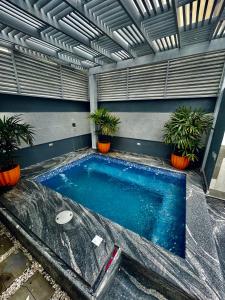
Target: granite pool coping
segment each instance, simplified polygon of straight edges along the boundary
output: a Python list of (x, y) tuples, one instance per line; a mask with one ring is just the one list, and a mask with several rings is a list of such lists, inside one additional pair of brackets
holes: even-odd
[[(33, 180), (36, 176), (94, 152), (90, 149), (74, 152), (35, 165), (23, 170), (23, 178), (17, 187), (1, 195), (1, 202), (0, 213), (11, 227), (19, 225), (18, 229), (27, 235), (27, 240), (38, 238), (39, 250), (50, 256), (56, 269), (63, 264), (58, 255), (54, 255), (60, 251), (61, 258), (66, 256), (70, 258), (70, 262), (66, 261), (63, 267), (67, 277), (70, 275), (84, 297), (94, 297), (92, 287), (106, 259), (110, 254), (115, 244), (121, 248), (122, 252), (137, 260), (143, 267), (154, 271), (196, 299), (225, 299), (224, 284), (214, 239), (212, 233), (212, 227), (209, 216), (205, 196), (202, 187), (201, 176), (196, 172), (187, 171), (186, 212), (186, 257), (183, 259), (168, 252), (162, 248), (148, 241), (134, 233), (63, 197), (59, 194), (37, 183)], [(157, 167), (173, 170), (167, 162), (147, 156), (116, 152), (111, 152), (110, 156)], [(67, 208), (72, 209), (80, 222), (72, 223), (56, 232), (56, 227), (53, 221), (56, 213)], [(96, 233), (105, 239), (104, 248), (98, 253), (93, 249), (84, 255), (86, 249), (90, 249), (90, 242)], [(49, 236), (52, 242), (52, 252), (46, 244), (46, 240)], [(76, 237), (76, 245), (71, 247), (74, 240), (74, 232)], [(45, 247), (40, 244), (44, 241)], [(60, 241), (56, 241), (60, 235)]]

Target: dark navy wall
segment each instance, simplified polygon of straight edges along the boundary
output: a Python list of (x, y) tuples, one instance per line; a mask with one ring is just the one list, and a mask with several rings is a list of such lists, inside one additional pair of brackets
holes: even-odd
[(155, 141), (150, 141), (146, 140), (129, 138), (119, 137), (114, 137), (112, 140), (112, 144), (111, 148), (114, 150), (124, 151), (134, 153), (149, 155), (157, 157), (161, 157), (167, 159), (168, 159), (172, 150), (173, 149), (169, 146), (163, 143)]
[(89, 147), (91, 147), (91, 134), (86, 134), (88, 135), (84, 135), (66, 139), (60, 140), (54, 142), (54, 147), (49, 147), (48, 144), (42, 144), (31, 147), (24, 148), (18, 151), (17, 154), (17, 159), (20, 164), (22, 167), (26, 167), (33, 164), (58, 156), (62, 155), (66, 153), (84, 148)]
[[(27, 96), (18, 95), (14, 95), (0, 94), (0, 114), (9, 113), (21, 113), (24, 117), (28, 114), (37, 113), (40, 117), (40, 123), (45, 117), (44, 113), (50, 116), (52, 112), (60, 115), (60, 113), (64, 112), (68, 113), (79, 112), (79, 116), (89, 111), (89, 102), (69, 101), (65, 100), (44, 98)], [(53, 143), (53, 147), (49, 147), (49, 143), (44, 143), (36, 145), (32, 147), (23, 148), (17, 152), (17, 159), (23, 168), (24, 167), (36, 163), (40, 162), (44, 160), (76, 150), (87, 147), (91, 146), (91, 134), (85, 134), (79, 135), (79, 132), (77, 136), (54, 140), (49, 133), (49, 142)], [(60, 125), (60, 117), (59, 119), (59, 127)]]
[(89, 106), (90, 106), (88, 102), (72, 101), (57, 99), (46, 98), (17, 95), (4, 94), (0, 94), (0, 112), (13, 112), (17, 113), (22, 112), (69, 112), (73, 111), (84, 112), (89, 112)]
[(209, 187), (213, 174), (216, 163), (216, 161), (213, 157), (213, 153), (214, 153), (218, 156), (222, 142), (225, 130), (225, 90), (221, 101), (221, 104), (217, 119), (214, 129), (212, 140), (207, 159), (204, 172), (205, 174), (207, 186)]
[(210, 113), (214, 111), (216, 101), (216, 97), (211, 97), (209, 98), (201, 98), (179, 99), (165, 99), (167, 100), (162, 99), (140, 100), (118, 101), (106, 101), (98, 103), (99, 107), (104, 107), (108, 109), (113, 112), (160, 112), (162, 113), (175, 111), (179, 106), (190, 106), (193, 108), (201, 108)]
[[(215, 97), (210, 98), (195, 98), (185, 99), (147, 100), (117, 101), (109, 101), (99, 102), (97, 106), (106, 108), (123, 118), (122, 121), (121, 126), (126, 126), (132, 129), (128, 132), (121, 131), (121, 135), (113, 138), (112, 144), (112, 148), (116, 150), (146, 154), (161, 157), (166, 159), (169, 158), (171, 151), (170, 147), (161, 142), (160, 137), (163, 128), (164, 120), (166, 121), (170, 113), (175, 111), (180, 106), (190, 106), (193, 108), (200, 108), (209, 113), (213, 113), (216, 101)], [(141, 121), (142, 117), (142, 112), (145, 119), (145, 122)], [(147, 137), (149, 132), (149, 139), (143, 138), (143, 136)]]

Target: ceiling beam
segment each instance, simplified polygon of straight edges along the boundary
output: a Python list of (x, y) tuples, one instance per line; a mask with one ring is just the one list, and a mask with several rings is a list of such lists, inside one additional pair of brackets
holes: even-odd
[(177, 14), (178, 6), (178, 0), (172, 0), (172, 5), (175, 16), (175, 21), (177, 30), (178, 42), (178, 47), (180, 48), (182, 47), (181, 42), (181, 36), (179, 27), (178, 22), (178, 12)]
[(156, 50), (154, 45), (152, 41), (149, 37), (148, 35), (143, 28), (141, 22), (141, 20), (136, 18), (134, 15), (134, 12), (132, 12), (132, 9), (130, 5), (129, 1), (125, 0), (118, 0), (118, 1), (121, 5), (131, 20), (136, 26), (139, 30), (142, 35), (149, 46), (152, 52), (155, 53), (156, 53)]
[(49, 26), (59, 31), (76, 41), (96, 51), (102, 55), (106, 57), (111, 59), (113, 61), (117, 62), (117, 60), (107, 51), (106, 50), (101, 52), (101, 50), (94, 47), (91, 44), (88, 38), (86, 38), (80, 34), (75, 32), (73, 29), (73, 31), (68, 28), (65, 26), (63, 26), (57, 22), (56, 22), (48, 16), (43, 14), (42, 12), (36, 9), (34, 9), (32, 5), (28, 5), (28, 2), (23, 0), (7, 0), (11, 3), (16, 7), (29, 14), (40, 21)]
[(133, 59), (129, 59), (125, 61), (118, 62), (117, 64), (109, 64), (99, 67), (94, 67), (89, 69), (89, 75), (107, 72), (118, 70), (131, 67), (142, 66), (150, 64), (157, 63), (162, 61), (166, 61), (183, 57), (188, 56), (202, 54), (214, 51), (220, 51), (225, 50), (225, 38), (221, 38), (219, 39), (213, 40), (210, 42), (197, 43), (189, 46), (185, 46), (180, 49), (173, 49), (162, 52), (157, 52), (159, 53), (144, 56)]
[(84, 7), (84, 4), (76, 4), (75, 5), (74, 0), (64, 0), (64, 2), (65, 2), (73, 8), (73, 9), (79, 13), (91, 23), (95, 26), (97, 27), (107, 36), (115, 43), (120, 47), (123, 48), (120, 50), (124, 50), (127, 52), (134, 58), (135, 58), (135, 55), (130, 46), (129, 46), (124, 43), (123, 45), (120, 40), (116, 38), (110, 30), (108, 30), (106, 26), (101, 25), (101, 22), (96, 21), (94, 18), (90, 18), (87, 14)]

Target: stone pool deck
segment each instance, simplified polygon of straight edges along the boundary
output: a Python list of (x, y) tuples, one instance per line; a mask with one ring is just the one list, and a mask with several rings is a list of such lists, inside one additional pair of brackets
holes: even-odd
[[(218, 251), (212, 223), (202, 186), (201, 176), (196, 172), (187, 171), (186, 212), (186, 246), (185, 259), (176, 256), (130, 231), (93, 212), (34, 181), (35, 176), (80, 158), (94, 151), (90, 149), (75, 152), (40, 163), (23, 170), (23, 177), (19, 184), (11, 190), (3, 193), (0, 197), (0, 216), (5, 224), (36, 258), (57, 282), (61, 284), (73, 299), (195, 299), (225, 299), (225, 290), (221, 259), (218, 255)], [(166, 162), (151, 157), (117, 152), (113, 152), (108, 155), (130, 161), (168, 169), (173, 169)], [(66, 209), (73, 211), (74, 217), (70, 222), (64, 225), (59, 225), (55, 223), (56, 214)], [(106, 266), (116, 245), (119, 249), (111, 267), (106, 271)], [(101, 236), (104, 240), (100, 247), (95, 247), (91, 242), (95, 235)]]
[(70, 300), (70, 299), (44, 270), (42, 266), (38, 262), (34, 260), (30, 253), (13, 237), (3, 224), (0, 223), (0, 299), (3, 300), (43, 300)]

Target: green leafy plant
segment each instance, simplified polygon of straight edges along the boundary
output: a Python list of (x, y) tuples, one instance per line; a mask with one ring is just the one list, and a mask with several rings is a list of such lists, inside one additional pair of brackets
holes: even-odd
[(34, 130), (32, 126), (28, 124), (23, 122), (20, 115), (15, 115), (10, 117), (3, 116), (3, 118), (0, 118), (0, 171), (5, 171), (11, 169), (15, 164), (15, 151), (18, 150), (22, 142), (32, 146), (34, 139)]
[(198, 161), (198, 156), (199, 150), (204, 147), (202, 140), (203, 134), (207, 133), (212, 126), (213, 118), (200, 109), (196, 109), (192, 110), (191, 107), (179, 107), (172, 115), (169, 121), (165, 124), (164, 129), (164, 142), (167, 144), (173, 145), (175, 154), (188, 157), (192, 161)]
[(119, 127), (120, 119), (114, 115), (110, 113), (107, 109), (103, 108), (99, 108), (101, 109), (98, 109), (93, 113), (90, 114), (90, 119), (95, 123), (96, 127), (96, 133), (98, 134), (99, 138), (99, 140), (103, 141), (108, 141), (110, 137), (111, 137), (118, 131)]

